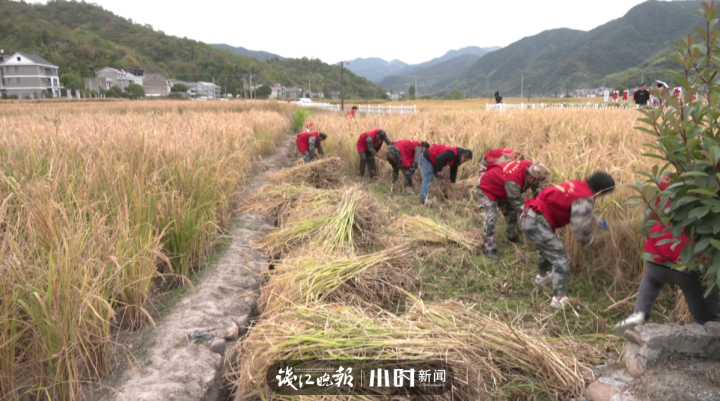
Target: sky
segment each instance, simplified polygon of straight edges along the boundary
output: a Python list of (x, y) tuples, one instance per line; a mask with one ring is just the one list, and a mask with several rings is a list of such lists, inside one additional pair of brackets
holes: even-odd
[(642, 0), (609, 0), (588, 2), (575, 0), (510, 1), (446, 0), (439, 1), (371, 0), (356, 1), (304, 0), (205, 0), (201, 2), (184, 0), (88, 0), (116, 14), (153, 27), (170, 35), (189, 38), (208, 43), (222, 43), (254, 50), (262, 50), (288, 57), (298, 58), (302, 57), (315, 58), (331, 63), (358, 58), (377, 57), (387, 60), (398, 59), (411, 64), (423, 62), (442, 55), (449, 50), (469, 46), (506, 46), (525, 37), (534, 35), (548, 29), (561, 28), (590, 30), (623, 15)]

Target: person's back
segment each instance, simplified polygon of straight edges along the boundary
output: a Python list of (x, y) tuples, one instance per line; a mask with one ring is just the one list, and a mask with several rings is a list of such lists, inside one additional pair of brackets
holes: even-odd
[(499, 92), (496, 92), (495, 95), (496, 104), (501, 104), (503, 99)]

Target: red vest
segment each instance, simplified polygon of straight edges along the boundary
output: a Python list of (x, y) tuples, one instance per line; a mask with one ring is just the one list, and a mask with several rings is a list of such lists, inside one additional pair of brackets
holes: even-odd
[(311, 136), (315, 137), (315, 149), (318, 149), (320, 142), (319, 136), (319, 132), (308, 132), (302, 133), (297, 135), (296, 142), (299, 153), (307, 152), (309, 149), (309, 137)]
[(450, 149), (455, 155), (451, 162), (447, 163), (450, 167), (454, 166), (458, 151), (456, 147), (451, 147), (446, 145), (436, 144), (430, 147), (428, 151), (429, 160), (436, 169), (441, 169), (446, 166), (436, 166), (436, 158), (441, 154)]
[(393, 143), (398, 147), (401, 155), (402, 163), (403, 167), (407, 168), (413, 165), (415, 155), (415, 148), (421, 145), (421, 141), (405, 140), (401, 140)]
[[(377, 130), (366, 132), (360, 135), (357, 144), (357, 149), (359, 153), (361, 153), (367, 150), (367, 142), (366, 138), (368, 137), (372, 138), (373, 142), (377, 141), (376, 140), (377, 134), (381, 129), (377, 129)], [(378, 151), (381, 149), (383, 142), (382, 140), (381, 143), (375, 146), (375, 150)]]
[[(662, 245), (657, 245), (660, 241), (674, 238), (672, 234), (672, 229), (664, 227), (656, 217), (657, 224), (653, 225), (643, 247), (643, 251), (655, 255), (653, 261), (660, 263), (676, 263), (680, 258), (681, 252), (685, 245), (690, 242), (684, 233), (684, 228), (679, 240), (682, 242), (676, 246), (674, 251), (672, 247), (674, 243), (669, 243)], [(668, 186), (667, 182), (661, 182), (660, 187), (663, 191)], [(655, 205), (656, 211), (661, 200), (659, 196)], [(662, 235), (653, 238), (653, 233), (662, 233)], [(665, 207), (669, 207), (671, 202), (666, 202)]]
[(489, 165), (492, 163), (497, 163), (501, 157), (506, 156), (514, 160), (517, 156), (517, 151), (512, 149), (504, 148), (498, 148), (500, 149), (495, 149), (488, 152), (484, 155), (485, 159)]
[(525, 201), (526, 206), (537, 212), (540, 212), (550, 224), (553, 230), (563, 227), (570, 223), (571, 211), (571, 206), (574, 201), (584, 198), (595, 198), (586, 181), (573, 180), (549, 187), (541, 191), (538, 197), (526, 200)]
[(348, 117), (350, 117), (354, 118), (355, 116), (356, 110), (351, 110), (346, 113), (347, 118)]
[(524, 188), (527, 169), (533, 164), (529, 161), (511, 161), (511, 162), (494, 165), (487, 173), (483, 175), (479, 187), (488, 198), (492, 201), (496, 201), (499, 199), (507, 200), (508, 199), (504, 184), (507, 181), (511, 181), (519, 185), (521, 189)]

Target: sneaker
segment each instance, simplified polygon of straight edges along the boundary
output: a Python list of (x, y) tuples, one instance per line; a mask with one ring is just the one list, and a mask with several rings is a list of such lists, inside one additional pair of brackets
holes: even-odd
[(507, 239), (509, 242), (521, 245), (525, 244), (524, 243), (524, 242), (518, 235), (515, 236), (511, 238), (507, 238)]
[(495, 261), (499, 261), (500, 258), (499, 257), (495, 249), (490, 251), (486, 251), (484, 252), (486, 257)]
[(412, 187), (407, 187), (406, 191), (407, 195), (412, 195), (410, 196), (414, 195), (414, 191)]
[(564, 308), (565, 303), (568, 302), (568, 298), (566, 296), (562, 296), (559, 300), (554, 296), (553, 295), (550, 306), (556, 309), (560, 309)]
[(552, 283), (552, 273), (548, 272), (544, 277), (539, 275), (540, 274), (536, 275), (535, 282), (538, 285), (551, 285)]
[(617, 324), (613, 329), (620, 335), (624, 334), (625, 330), (634, 329), (636, 326), (644, 324), (645, 316), (644, 312), (636, 312), (631, 315), (622, 321)]
[(393, 194), (395, 191), (394, 183), (392, 183), (390, 189), (390, 190)]

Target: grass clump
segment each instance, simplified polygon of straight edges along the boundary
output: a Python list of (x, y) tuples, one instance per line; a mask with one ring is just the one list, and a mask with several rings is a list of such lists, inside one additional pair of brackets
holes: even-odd
[(451, 227), (437, 222), (429, 218), (418, 216), (400, 216), (390, 228), (393, 231), (397, 233), (399, 237), (412, 241), (421, 242), (428, 244), (435, 244), (446, 245), (450, 243), (454, 243), (471, 251), (476, 251), (482, 243), (471, 234), (459, 232)]

